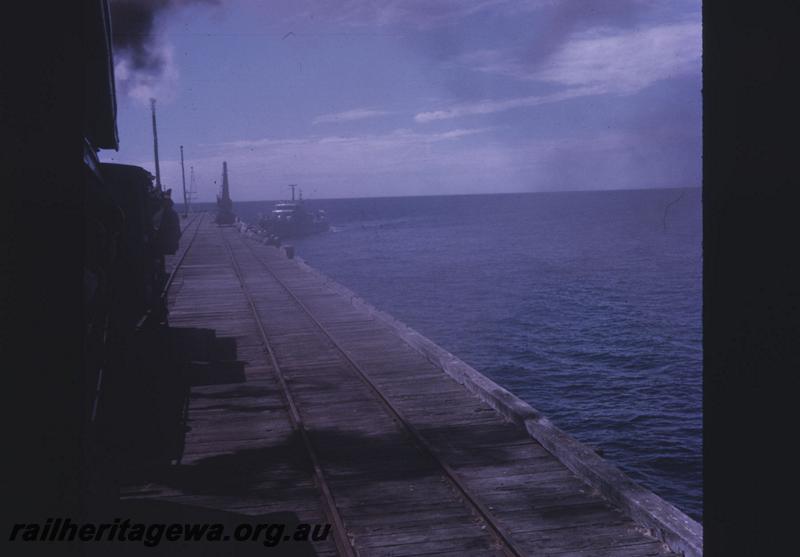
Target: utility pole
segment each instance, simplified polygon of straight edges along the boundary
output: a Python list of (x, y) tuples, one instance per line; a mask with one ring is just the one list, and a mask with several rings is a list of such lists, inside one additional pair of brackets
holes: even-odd
[(185, 176), (184, 159), (183, 147), (181, 144), (180, 148), (181, 158), (182, 180), (183, 189), (184, 209), (184, 217), (188, 216), (188, 202), (187, 197)]
[(187, 193), (187, 214), (189, 211), (189, 207), (194, 197), (195, 192), (194, 187), (194, 175), (193, 166), (190, 166), (190, 182), (189, 189)]
[(151, 98), (152, 123), (154, 140), (154, 156), (155, 162), (156, 182), (157, 190), (162, 191), (158, 153), (157, 127), (156, 124), (156, 112), (155, 108), (156, 100), (155, 98)]

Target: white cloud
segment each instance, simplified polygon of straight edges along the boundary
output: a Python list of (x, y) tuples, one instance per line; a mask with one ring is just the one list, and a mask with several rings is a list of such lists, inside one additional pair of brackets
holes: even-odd
[(543, 62), (528, 62), (524, 53), (517, 50), (486, 49), (474, 51), (461, 56), (457, 64), (478, 71), (530, 81), (548, 82), (566, 86), (598, 86), (609, 92), (635, 92), (659, 80), (694, 73), (699, 74), (700, 69), (702, 29), (699, 23), (691, 22), (653, 26), (648, 28), (621, 31), (602, 28), (574, 35)]
[(597, 88), (575, 88), (556, 93), (544, 95), (537, 95), (500, 100), (494, 100), (486, 99), (478, 101), (465, 103), (459, 103), (446, 108), (432, 111), (422, 112), (415, 115), (414, 120), (419, 123), (425, 123), (438, 120), (449, 119), (472, 115), (478, 115), (495, 113), (517, 108), (536, 106), (565, 100), (597, 93)]
[(285, 16), (281, 19), (302, 21), (311, 19), (322, 20), (355, 27), (397, 25), (422, 29), (430, 29), (438, 26), (451, 24), (455, 21), (477, 14), (489, 11), (515, 14), (521, 11), (530, 11), (552, 3), (552, 0), (349, 0), (334, 2), (327, 0), (280, 0), (270, 4), (270, 12)]
[(606, 30), (597, 30), (576, 36), (540, 68), (530, 75), (531, 79), (550, 82), (568, 86), (597, 87), (608, 93), (634, 93), (660, 80), (695, 73), (699, 74), (701, 53), (701, 28), (699, 23), (681, 23), (634, 30), (621, 33), (611, 33)]
[(478, 50), (461, 57), (459, 63), (474, 70), (512, 77), (523, 80), (543, 82), (563, 86), (559, 92), (506, 99), (486, 99), (418, 113), (414, 120), (421, 123), (464, 116), (495, 113), (517, 108), (536, 106), (589, 95), (608, 94), (630, 94), (635, 93), (661, 80), (694, 74), (699, 76), (701, 51), (701, 25), (694, 23), (682, 23), (621, 32), (612, 32), (606, 29), (576, 35), (543, 64), (528, 67), (518, 53), (490, 49)]
[(315, 118), (312, 123), (315, 125), (322, 123), (338, 123), (359, 120), (369, 118), (384, 116), (391, 113), (386, 111), (360, 108), (341, 112), (322, 115)]

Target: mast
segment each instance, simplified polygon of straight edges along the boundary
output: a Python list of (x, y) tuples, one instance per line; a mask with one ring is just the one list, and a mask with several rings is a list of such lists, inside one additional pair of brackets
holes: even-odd
[(292, 190), (292, 195), (291, 200), (294, 201), (295, 201), (295, 188), (298, 186), (295, 184), (290, 184), (289, 186)]
[(162, 188), (160, 177), (160, 171), (158, 153), (157, 127), (156, 124), (156, 112), (155, 107), (156, 101), (155, 97), (150, 99), (151, 104), (152, 120), (153, 133), (154, 141), (154, 157), (155, 161), (156, 183), (157, 188), (160, 192)]
[(186, 186), (185, 175), (184, 158), (183, 147), (181, 144), (180, 148), (181, 158), (182, 182), (183, 189), (184, 209), (184, 217), (188, 215), (188, 204)]

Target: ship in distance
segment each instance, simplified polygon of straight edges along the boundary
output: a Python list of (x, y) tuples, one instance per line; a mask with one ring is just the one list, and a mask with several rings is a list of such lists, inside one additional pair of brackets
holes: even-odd
[(327, 231), (330, 227), (325, 210), (309, 211), (302, 197), (302, 189), (299, 193), (299, 197), (295, 200), (295, 184), (291, 184), (292, 195), (291, 200), (278, 202), (270, 213), (260, 219), (259, 226), (267, 235), (274, 236), (280, 239), (299, 238)]

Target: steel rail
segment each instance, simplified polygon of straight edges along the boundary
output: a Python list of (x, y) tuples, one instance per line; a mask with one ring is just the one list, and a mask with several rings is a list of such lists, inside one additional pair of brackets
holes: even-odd
[(335, 542), (340, 555), (347, 557), (356, 557), (357, 553), (351, 542), (332, 493), (325, 479), (319, 459), (308, 435), (306, 428), (268, 338), (261, 318), (249, 289), (246, 284), (241, 268), (225, 235), (220, 233), (231, 260), (233, 267), (254, 317), (265, 348), (282, 390), (283, 395), (289, 410), (290, 419), (293, 429), (299, 433), (312, 464), (315, 480), (321, 492), (326, 515), (333, 525)]
[(186, 226), (184, 230), (189, 228), (194, 221), (198, 221), (191, 238), (189, 242), (179, 257), (172, 270), (161, 292), (161, 299), (166, 302), (166, 297), (178, 270), (183, 262), (197, 235), (204, 217), (206, 213), (203, 212), (193, 218)]
[(390, 414), (402, 427), (419, 449), (430, 457), (443, 471), (444, 475), (451, 484), (461, 494), (462, 498), (480, 517), (489, 527), (489, 531), (498, 543), (505, 554), (516, 557), (523, 557), (527, 554), (502, 530), (489, 510), (469, 492), (468, 488), (453, 469), (439, 457), (435, 450), (413, 426), (394, 406), (383, 394), (368, 376), (361, 366), (347, 352), (342, 346), (308, 308), (262, 259), (256, 255), (250, 243), (245, 240), (245, 244), (253, 256), (269, 273), (273, 278), (289, 295), (344, 358), (364, 383), (377, 397)]

